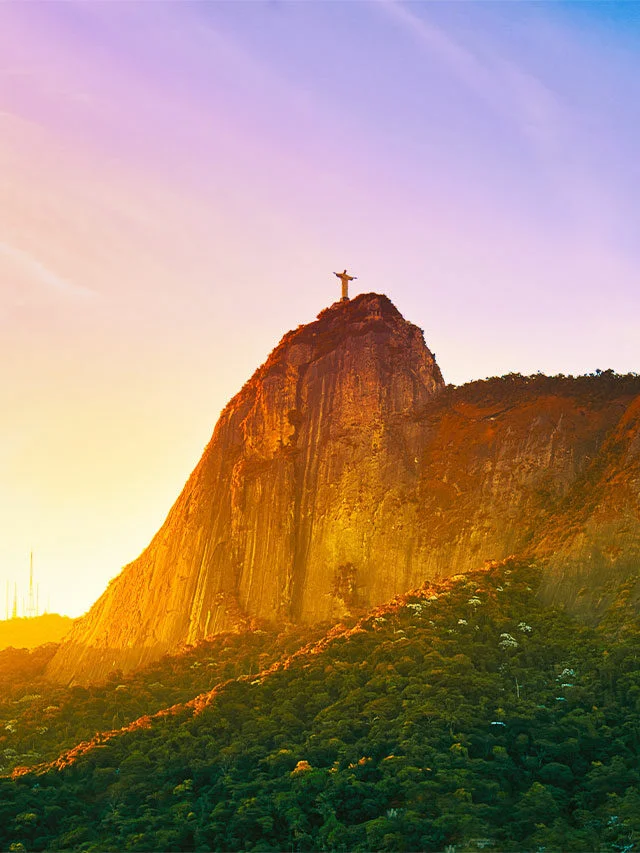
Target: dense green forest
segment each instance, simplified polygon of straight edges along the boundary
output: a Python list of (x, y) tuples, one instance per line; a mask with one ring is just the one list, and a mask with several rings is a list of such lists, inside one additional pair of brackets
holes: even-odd
[[(91, 749), (64, 768), (0, 779), (0, 846), (6, 850), (434, 850), (629, 851), (640, 849), (640, 635), (632, 623), (612, 617), (604, 628), (595, 630), (543, 605), (536, 596), (540, 569), (514, 559), (404, 597), (301, 653), (269, 672), (230, 680), (196, 708), (186, 707)], [(64, 706), (74, 731), (91, 690)], [(142, 672), (126, 682), (128, 692), (147, 682)], [(201, 667), (185, 667), (175, 669), (191, 673), (195, 686)], [(212, 659), (222, 678), (236, 674)], [(256, 637), (226, 639), (232, 643), (255, 643)], [(206, 653), (223, 657), (224, 642)]]
[(167, 656), (142, 671), (126, 676), (115, 670), (104, 684), (69, 687), (48, 683), (43, 672), (57, 649), (57, 644), (48, 644), (33, 650), (11, 649), (0, 651), (0, 773), (6, 773), (18, 766), (30, 766), (56, 758), (63, 751), (104, 731), (118, 729), (144, 715), (152, 714), (177, 703), (182, 703), (228, 679), (259, 672), (325, 632), (328, 626), (300, 629), (291, 626), (284, 632), (260, 630), (244, 635), (224, 635), (188, 648), (181, 655)]

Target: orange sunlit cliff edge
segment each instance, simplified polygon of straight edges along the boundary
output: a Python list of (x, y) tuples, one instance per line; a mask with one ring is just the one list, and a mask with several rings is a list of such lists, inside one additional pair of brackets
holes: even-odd
[[(243, 630), (260, 621), (312, 623), (359, 613), (430, 579), (472, 570), (486, 559), (500, 559), (511, 553), (535, 553), (550, 559), (545, 586), (548, 595), (597, 616), (610, 587), (628, 574), (640, 550), (638, 420), (640, 382), (637, 378), (531, 379), (512, 377), (448, 389), (418, 327), (406, 322), (385, 295), (365, 294), (323, 310), (316, 322), (290, 332), (223, 411), (207, 449), (157, 535), (143, 554), (123, 570), (64, 642), (47, 670), (50, 677), (64, 682), (100, 679), (115, 667), (128, 670), (220, 630)], [(593, 495), (605, 496), (613, 477), (618, 485), (615, 504), (604, 509)]]

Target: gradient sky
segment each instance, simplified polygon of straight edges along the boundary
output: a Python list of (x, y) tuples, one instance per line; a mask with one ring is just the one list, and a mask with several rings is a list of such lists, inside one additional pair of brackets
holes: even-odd
[(137, 556), (158, 528), (206, 444), (219, 412), (287, 330), (309, 321), (340, 294), (333, 270), (347, 266), (358, 277), (356, 291), (386, 292), (405, 316), (423, 328), (447, 381), (455, 383), (510, 372), (582, 373), (611, 367), (621, 372), (640, 370), (640, 3), (393, 2), (0, 2), (0, 592), (6, 579), (26, 581), (31, 547), (44, 603), (71, 616), (85, 611), (124, 564)]

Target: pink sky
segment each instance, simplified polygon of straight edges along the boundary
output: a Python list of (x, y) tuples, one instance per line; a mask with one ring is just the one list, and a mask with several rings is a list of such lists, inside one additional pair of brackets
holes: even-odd
[(287, 330), (311, 319), (339, 295), (332, 270), (346, 266), (358, 276), (358, 290), (386, 292), (406, 317), (421, 326), (447, 381), (457, 383), (509, 371), (581, 373), (611, 367), (621, 372), (640, 370), (638, 209), (639, 205), (640, 27), (636, 4), (350, 3), (30, 2), (0, 4), (0, 378), (3, 395), (0, 413), (0, 582), (25, 579), (32, 547), (37, 574), (53, 608), (76, 616), (88, 607), (112, 577), (148, 543), (199, 457), (221, 409)]

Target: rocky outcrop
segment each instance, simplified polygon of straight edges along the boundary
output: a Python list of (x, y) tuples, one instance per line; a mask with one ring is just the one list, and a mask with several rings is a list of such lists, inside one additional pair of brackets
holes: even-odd
[(445, 392), (424, 419), (424, 452), (418, 501), (421, 515), (414, 539), (426, 577), (473, 570), (485, 560), (516, 554), (539, 557), (545, 565), (541, 594), (548, 602), (571, 609), (592, 622), (601, 617), (614, 599), (621, 582), (640, 571), (640, 377), (599, 377), (559, 378), (515, 376), (471, 384)]
[(627, 404), (622, 400), (612, 401), (608, 410), (617, 422), (605, 436), (548, 526), (538, 548), (539, 553), (547, 557), (547, 566), (542, 591), (543, 596), (550, 602), (566, 606), (590, 622), (598, 622), (616, 600), (620, 586), (625, 583), (629, 586), (627, 597), (634, 601), (636, 614), (640, 604), (640, 395)]
[(411, 580), (414, 562), (407, 558), (407, 528), (416, 516), (409, 495), (414, 493), (418, 475), (418, 412), (443, 385), (441, 374), (417, 327), (405, 321), (386, 296), (364, 294), (348, 302), (339, 302), (321, 313), (317, 321), (289, 333), (222, 413), (208, 447), (163, 526), (144, 553), (124, 569), (76, 627), (50, 666), (49, 677), (61, 680), (101, 678), (114, 667), (126, 670), (154, 659), (185, 642), (192, 642), (218, 631), (243, 629), (257, 620), (309, 622), (337, 619), (347, 611), (382, 599)]
[(289, 333), (222, 413), (208, 447), (160, 531), (143, 554), (123, 570), (85, 617), (78, 621), (50, 665), (49, 676), (62, 681), (100, 679), (113, 668), (130, 669), (215, 632), (250, 628), (261, 621), (315, 623), (357, 613), (431, 579), (440, 579), (516, 553), (537, 555), (548, 561), (543, 593), (551, 600), (594, 614), (606, 599), (606, 591), (637, 566), (640, 537), (640, 379), (591, 376), (578, 379), (514, 376), (447, 388), (419, 329), (406, 321), (385, 296), (366, 294), (323, 311), (317, 321)]

